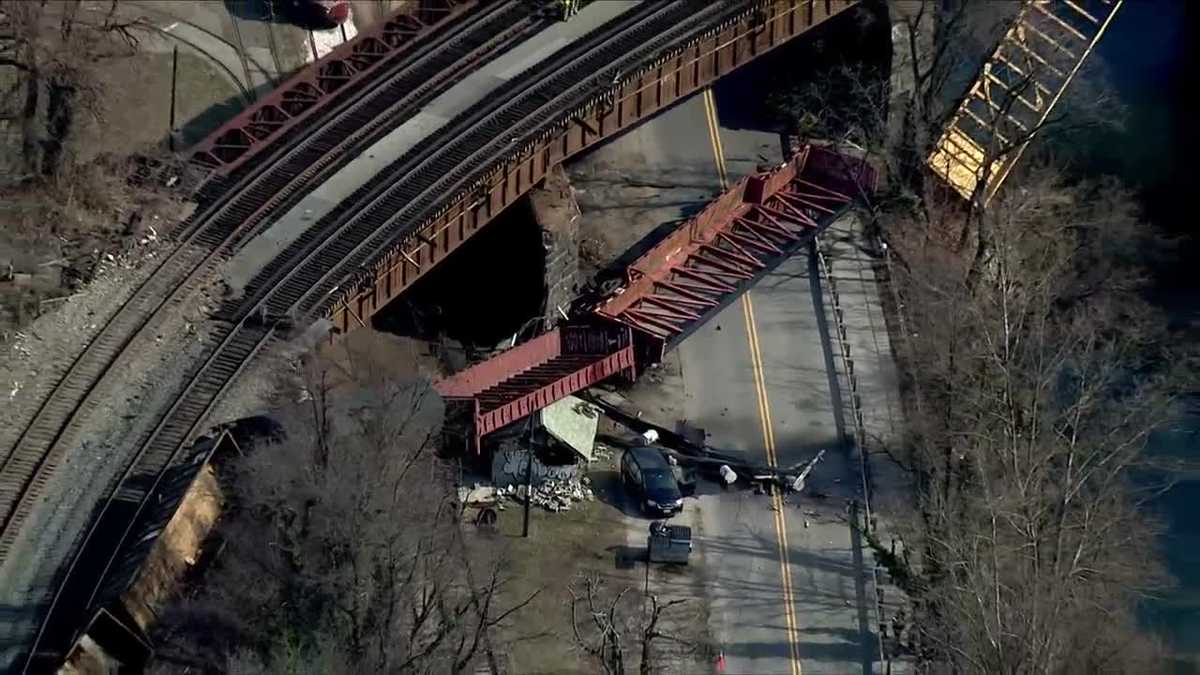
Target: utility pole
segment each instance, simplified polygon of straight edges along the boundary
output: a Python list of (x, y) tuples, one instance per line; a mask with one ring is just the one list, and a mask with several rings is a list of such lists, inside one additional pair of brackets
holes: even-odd
[(174, 45), (172, 52), (172, 67), (170, 97), (169, 122), (168, 142), (170, 151), (175, 152), (176, 136), (176, 107), (177, 85), (178, 45)]
[(529, 535), (531, 504), (532, 500), (532, 481), (534, 456), (533, 439), (533, 424), (534, 414), (529, 415), (526, 437), (527, 445), (527, 463), (525, 481), (525, 499), (523, 519), (523, 528), (522, 537), (527, 538)]

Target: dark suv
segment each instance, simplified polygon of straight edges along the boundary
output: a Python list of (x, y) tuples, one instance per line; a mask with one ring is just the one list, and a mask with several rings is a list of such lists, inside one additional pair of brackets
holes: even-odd
[(641, 510), (649, 515), (670, 516), (682, 510), (682, 495), (672, 466), (661, 451), (648, 447), (637, 447), (627, 450), (621, 457), (621, 474), (622, 482), (628, 490), (638, 497)]

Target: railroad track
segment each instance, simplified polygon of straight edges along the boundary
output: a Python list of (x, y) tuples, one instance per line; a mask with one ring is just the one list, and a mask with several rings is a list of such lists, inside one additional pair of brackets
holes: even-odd
[[(434, 215), (437, 210), (487, 175), (529, 141), (561, 124), (564, 117), (610, 86), (615, 78), (675, 46), (685, 44), (724, 19), (745, 9), (745, 2), (698, 5), (681, 2), (667, 4), (649, 3), (623, 15), (516, 78), (487, 98), (485, 104), (458, 117), (400, 158), (302, 235), (248, 284), (242, 299), (226, 302), (217, 313), (217, 324), (205, 343), (210, 353), (190, 375), (185, 389), (137, 451), (136, 458), (106, 501), (83, 546), (79, 547), (42, 626), (37, 646), (55, 626), (79, 626), (80, 612), (104, 603), (123, 590), (134, 571), (122, 558), (141, 538), (143, 515), (152, 512), (156, 490), (210, 409), (243, 366), (270, 341), (277, 327), (261, 317), (310, 316), (325, 309), (340, 280), (355, 275), (396, 240)], [(110, 511), (120, 511), (126, 523), (115, 542), (106, 543), (106, 561), (91, 557), (81, 566), (90, 540)], [(65, 604), (63, 588), (92, 588), (87, 600), (77, 596)]]
[(5, 562), (20, 531), (57, 466), (78, 437), (85, 420), (100, 398), (98, 387), (127, 346), (169, 308), (208, 281), (219, 262), (265, 223), (270, 215), (298, 200), (303, 190), (331, 173), (356, 150), (386, 132), (389, 126), (418, 111), (423, 104), (458, 80), (472, 62), (536, 31), (540, 24), (525, 4), (495, 5), (470, 14), (441, 34), (436, 42), (425, 40), (384, 68), (372, 84), (331, 103), (331, 110), (307, 129), (307, 137), (300, 137), (298, 131), (280, 140), (278, 149), (241, 174), (219, 202), (214, 200), (180, 229), (179, 244), (129, 298), (71, 364), (0, 464), (0, 566)]

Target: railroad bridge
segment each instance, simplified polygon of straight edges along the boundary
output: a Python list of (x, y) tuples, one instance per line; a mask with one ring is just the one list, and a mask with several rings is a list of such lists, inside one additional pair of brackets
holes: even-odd
[[(216, 131), (195, 150), (191, 182), (199, 207), (177, 234), (179, 244), (105, 325), (45, 399), (35, 418), (4, 460), (0, 496), (0, 565), (13, 566), (22, 526), (36, 508), (52, 472), (74, 446), (81, 424), (120, 367), (122, 351), (230, 259), (247, 261), (250, 271), (232, 282), (238, 291), (221, 303), (203, 343), (203, 354), (149, 432), (127, 451), (87, 530), (44, 558), (57, 569), (52, 586), (24, 589), (38, 604), (40, 618), (11, 664), (16, 672), (49, 670), (60, 665), (89, 623), (133, 636), (116, 640), (135, 652), (142, 644), (130, 618), (115, 610), (178, 498), (179, 471), (196, 460), (189, 443), (229, 384), (285, 323), (327, 316), (338, 334), (357, 329), (538, 183), (554, 165), (647, 119), (756, 58), (855, 6), (858, 0), (726, 0), (722, 2), (598, 2), (564, 25), (532, 3), (429, 0), (416, 13), (395, 15), (299, 73)], [(930, 160), (931, 168), (968, 199), (990, 198), (1027, 141), (996, 147), (997, 124), (1036, 129), (1116, 10), (1111, 0), (1091, 0), (1101, 6), (1079, 16), (1033, 1), (984, 69), (984, 85), (972, 90)], [(606, 318), (667, 343), (687, 333), (687, 325), (731, 290), (728, 275), (749, 279), (771, 256), (785, 254), (797, 244), (796, 228), (815, 224), (814, 215), (846, 205), (847, 192), (812, 183), (821, 162), (805, 151), (786, 168), (737, 187), (715, 221), (693, 225), (711, 240), (691, 240), (688, 258), (709, 265), (706, 291), (687, 288), (666, 299), (669, 272), (650, 264), (629, 280), (639, 292), (598, 309)], [(439, 108), (435, 101), (472, 77), (486, 95), (470, 106)], [(592, 340), (566, 329), (541, 345), (557, 359)], [(617, 333), (618, 358), (604, 352), (609, 373), (631, 367), (635, 356)], [(527, 59), (495, 68), (540, 35)], [(1018, 95), (1031, 85), (1052, 93), (1031, 102)], [(1017, 51), (1035, 56), (1047, 69), (1035, 67), (1012, 56)], [(1065, 32), (1037, 23), (1042, 14), (1068, 26)], [(1051, 40), (1054, 54), (1033, 43), (1037, 34)], [(1014, 113), (1021, 104), (1033, 110), (1033, 122)], [(967, 130), (969, 123), (990, 118), (990, 128)], [(1042, 72), (1059, 73), (1052, 83), (1035, 79)]]

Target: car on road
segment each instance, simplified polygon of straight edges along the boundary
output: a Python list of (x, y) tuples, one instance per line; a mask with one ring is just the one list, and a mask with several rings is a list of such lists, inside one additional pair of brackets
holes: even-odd
[(638, 499), (641, 510), (648, 515), (669, 517), (682, 509), (682, 495), (672, 466), (661, 451), (650, 447), (635, 447), (626, 450), (621, 459), (621, 480), (626, 489)]

